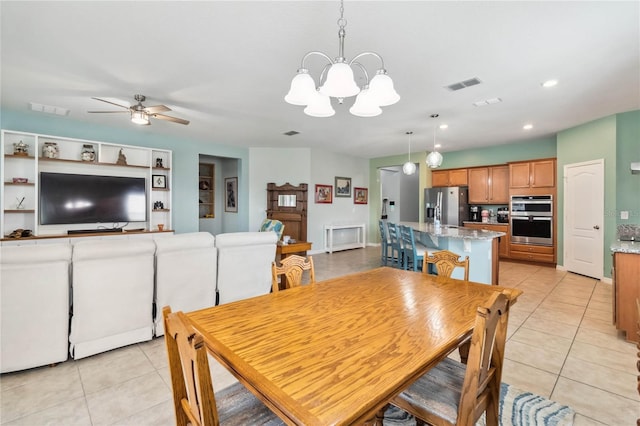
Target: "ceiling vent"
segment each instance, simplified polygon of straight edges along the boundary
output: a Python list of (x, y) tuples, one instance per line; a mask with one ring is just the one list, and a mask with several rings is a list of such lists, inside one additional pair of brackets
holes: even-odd
[(448, 90), (452, 91), (456, 91), (464, 88), (480, 84), (482, 82), (477, 78), (473, 78), (467, 80), (451, 84), (452, 85), (445, 86)]
[(284, 135), (291, 136), (299, 134), (300, 132), (292, 130), (284, 133), (283, 133)]
[(63, 116), (67, 116), (70, 111), (69, 109), (55, 106), (51, 106), (32, 102), (29, 103), (30, 109), (34, 111), (41, 112)]

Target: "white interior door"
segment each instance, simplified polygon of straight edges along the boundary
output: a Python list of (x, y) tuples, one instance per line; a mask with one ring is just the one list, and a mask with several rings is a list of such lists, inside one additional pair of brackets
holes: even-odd
[(604, 159), (567, 165), (564, 166), (564, 181), (565, 185), (564, 204), (564, 265), (567, 270), (595, 278), (602, 279), (603, 273), (604, 210)]

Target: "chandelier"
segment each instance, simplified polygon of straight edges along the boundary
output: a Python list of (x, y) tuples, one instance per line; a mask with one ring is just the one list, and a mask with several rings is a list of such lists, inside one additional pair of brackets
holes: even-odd
[[(338, 26), (339, 50), (338, 56), (333, 60), (323, 52), (315, 51), (308, 52), (302, 59), (301, 65), (291, 82), (290, 90), (284, 98), (286, 102), (295, 105), (305, 106), (304, 113), (316, 117), (329, 117), (334, 115), (335, 111), (331, 105), (331, 97), (337, 98), (339, 103), (343, 103), (344, 98), (356, 96), (355, 102), (349, 110), (351, 114), (362, 117), (371, 117), (379, 115), (383, 112), (380, 107), (392, 105), (399, 101), (400, 97), (394, 88), (392, 79), (387, 74), (382, 57), (376, 53), (368, 51), (360, 53), (348, 62), (344, 55), (345, 27), (348, 23), (344, 17), (344, 6), (341, 0), (340, 5), (340, 17), (337, 22)], [(328, 61), (320, 75), (318, 88), (305, 65), (305, 60), (313, 55), (319, 55)], [(378, 58), (381, 65), (371, 80), (365, 67), (356, 60), (368, 55)], [(354, 78), (354, 68), (361, 71), (366, 79), (363, 88), (357, 85)]]
[(411, 135), (413, 134), (412, 130), (405, 133), (409, 136), (408, 153), (408, 158), (407, 162), (405, 162), (402, 168), (405, 175), (412, 175), (415, 173), (416, 169), (416, 164), (412, 162), (411, 161)]
[[(436, 124), (434, 124), (434, 132), (433, 140), (434, 144), (433, 147), (433, 151), (428, 154), (426, 158), (426, 162), (429, 168), (435, 168), (439, 167), (442, 163), (443, 159), (442, 155), (436, 150)], [(431, 117), (435, 119), (439, 117), (439, 114), (432, 114)]]

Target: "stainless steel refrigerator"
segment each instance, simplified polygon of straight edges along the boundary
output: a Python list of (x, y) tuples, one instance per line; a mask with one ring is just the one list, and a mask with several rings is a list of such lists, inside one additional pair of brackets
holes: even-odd
[(439, 211), (439, 217), (441, 225), (458, 226), (463, 226), (463, 221), (468, 221), (469, 216), (468, 195), (468, 187), (439, 187), (437, 188), (429, 188), (425, 189), (425, 221), (433, 223)]

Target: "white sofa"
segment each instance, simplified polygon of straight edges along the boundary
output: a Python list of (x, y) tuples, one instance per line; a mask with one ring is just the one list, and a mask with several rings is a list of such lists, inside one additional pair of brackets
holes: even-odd
[(77, 359), (135, 343), (149, 340), (164, 333), (161, 316), (162, 307), (168, 305), (174, 310), (190, 311), (268, 293), (271, 288), (271, 263), (275, 258), (277, 235), (273, 232), (246, 232), (212, 235), (205, 232), (161, 236), (155, 240), (145, 235), (140, 238), (75, 238), (63, 243), (53, 243), (49, 240), (25, 240), (21, 246), (1, 246), (1, 305), (0, 366), (3, 373), (65, 361), (69, 355)]
[(69, 306), (69, 271), (71, 259), (71, 246), (67, 244), (48, 244), (35, 246), (0, 246), (0, 312), (1, 316), (0, 343), (0, 372), (5, 373), (65, 361), (68, 356)]
[(274, 232), (242, 232), (221, 234), (216, 236), (216, 245), (218, 252), (218, 271), (216, 292), (217, 304), (223, 304), (235, 301), (269, 293), (271, 289), (271, 263), (275, 258), (278, 235)]
[(179, 234), (171, 237), (156, 240), (156, 266), (155, 287), (156, 291), (155, 300), (155, 336), (164, 335), (163, 320), (161, 313), (164, 306), (170, 305), (173, 311), (191, 311), (215, 305), (215, 296), (217, 261), (214, 235), (204, 232), (195, 232), (193, 233)]
[(71, 331), (69, 338), (71, 355), (77, 359), (134, 343), (153, 339), (154, 258), (156, 245), (153, 240), (135, 240), (105, 241), (83, 241), (74, 243), (72, 261), (72, 308)]

